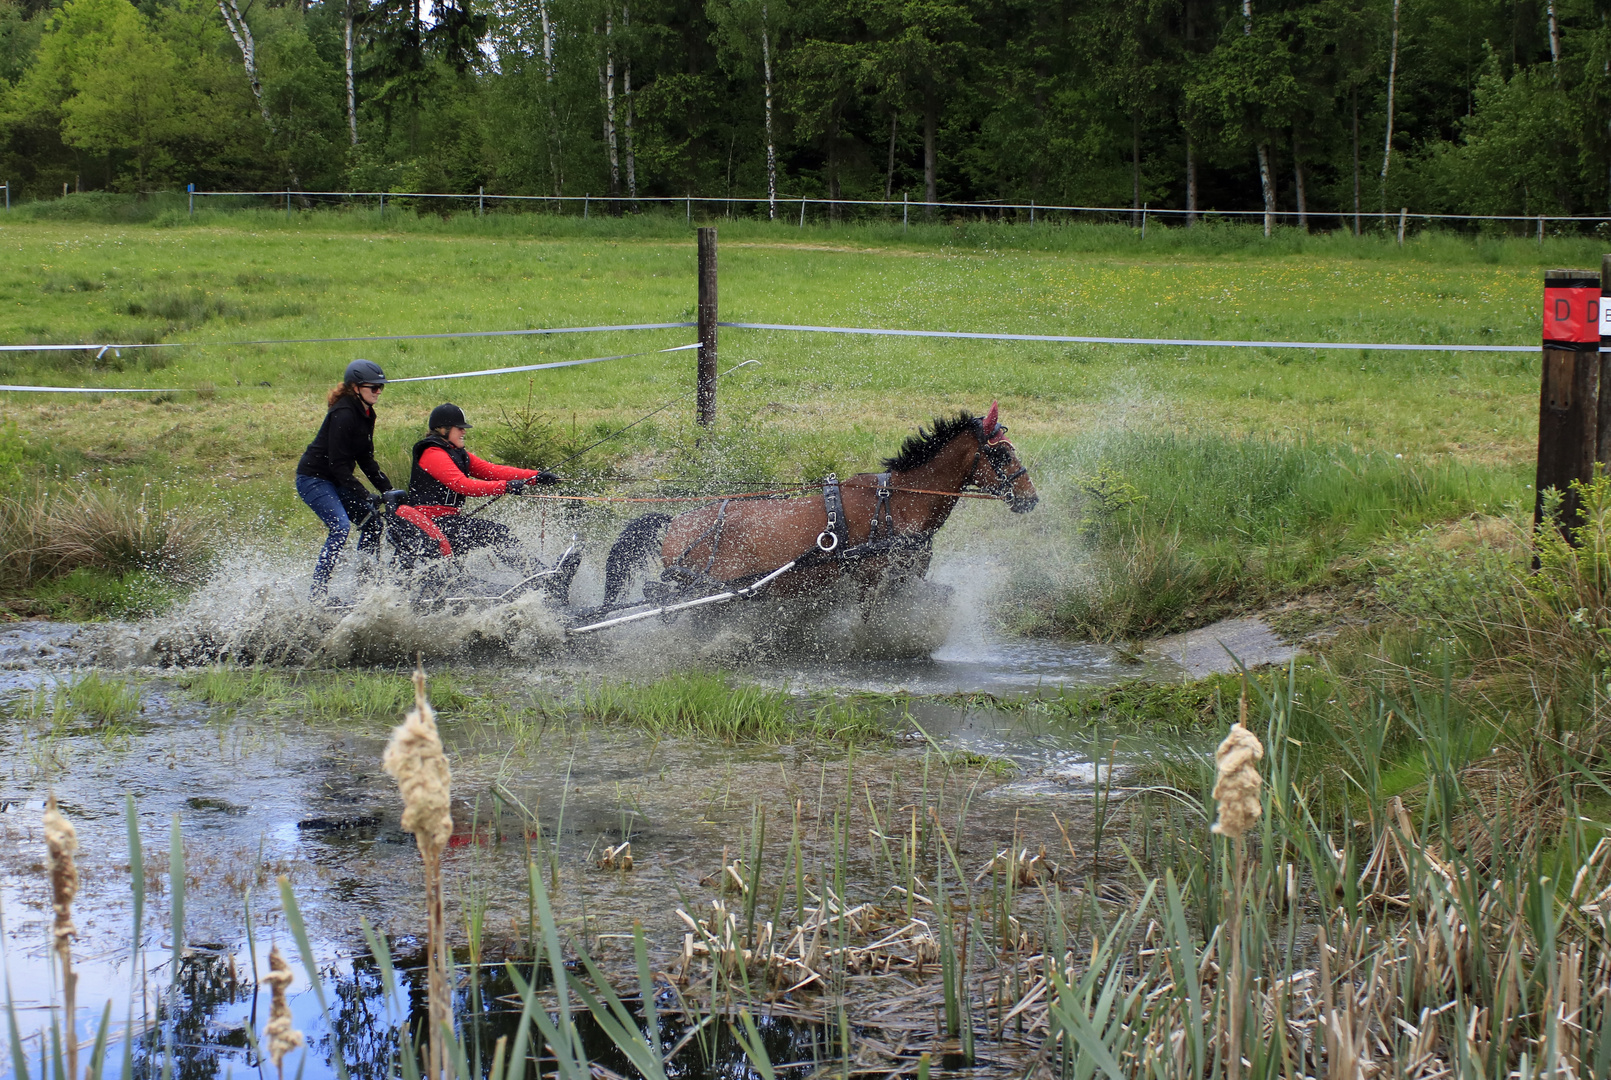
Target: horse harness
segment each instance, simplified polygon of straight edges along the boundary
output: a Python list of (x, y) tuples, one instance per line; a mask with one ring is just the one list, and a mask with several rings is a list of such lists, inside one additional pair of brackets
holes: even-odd
[[(875, 505), (867, 541), (853, 547), (849, 546), (849, 531), (846, 525), (841, 482), (835, 473), (829, 473), (822, 484), (826, 526), (817, 536), (815, 545), (795, 561), (798, 568), (839, 561), (849, 561), (901, 551), (920, 551), (932, 548), (933, 533), (896, 533), (891, 507), (891, 472), (875, 474)], [(998, 452), (1011, 452), (1013, 446), (1005, 440), (1006, 426), (998, 424), (988, 435), (979, 424), (979, 444), (963, 489), (972, 487), (996, 498), (1010, 498), (1014, 480), (1028, 472), (1024, 465), (1005, 477), (1000, 474), (1010, 459), (997, 460)], [(730, 500), (722, 500), (713, 523), (686, 546), (682, 553), (667, 567), (663, 575), (683, 580), (684, 584), (720, 584), (710, 577), (725, 525), (725, 516)], [(973, 482), (980, 460), (988, 456), (997, 473), (997, 483), (987, 486)], [(711, 548), (702, 571), (683, 565), (683, 561), (708, 538)]]

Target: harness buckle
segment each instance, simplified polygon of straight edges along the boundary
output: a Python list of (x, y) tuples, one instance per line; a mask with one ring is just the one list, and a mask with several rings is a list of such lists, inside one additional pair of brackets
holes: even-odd
[(832, 530), (832, 521), (830, 521), (830, 528), (820, 533), (816, 539), (816, 547), (825, 553), (831, 553), (839, 547), (839, 538)]

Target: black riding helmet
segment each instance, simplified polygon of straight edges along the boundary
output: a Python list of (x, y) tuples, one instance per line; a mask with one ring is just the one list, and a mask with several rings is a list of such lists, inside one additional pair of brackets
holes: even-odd
[(380, 366), (372, 361), (365, 359), (356, 359), (346, 366), (343, 380), (345, 384), (382, 386), (386, 384), (386, 378)]
[(450, 403), (444, 403), (434, 408), (430, 414), (428, 422), (428, 428), (433, 431), (443, 428), (459, 427), (468, 430), (473, 426), (468, 422), (462, 409), (457, 405)]

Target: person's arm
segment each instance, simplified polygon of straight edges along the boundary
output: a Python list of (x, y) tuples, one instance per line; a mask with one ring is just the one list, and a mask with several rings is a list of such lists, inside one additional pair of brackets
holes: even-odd
[(473, 454), (468, 454), (470, 465), (470, 475), (483, 480), (509, 480), (513, 479), (530, 480), (537, 478), (541, 470), (527, 469), (493, 463), (481, 459)]
[(376, 490), (383, 493), (391, 488), (391, 482), (371, 453), (368, 457), (360, 460), (359, 465)]
[(456, 493), (468, 496), (484, 496), (502, 494), (507, 490), (505, 480), (486, 480), (469, 477), (459, 471), (445, 450), (433, 446), (426, 449), (419, 459), (420, 467), (431, 476)]

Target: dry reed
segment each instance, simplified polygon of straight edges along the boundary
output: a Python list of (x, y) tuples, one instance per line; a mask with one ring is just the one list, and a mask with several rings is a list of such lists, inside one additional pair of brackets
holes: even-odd
[(382, 761), (386, 772), (397, 781), (404, 804), (401, 827), (415, 835), (424, 866), (428, 923), (427, 946), (429, 1019), (430, 1077), (441, 1077), (450, 1060), (445, 1043), (452, 1025), (445, 914), (442, 885), (441, 857), (453, 830), (450, 809), (451, 773), (426, 693), (426, 678), (418, 666), (413, 676), (415, 707), (393, 731)]
[(79, 877), (76, 865), (77, 840), (74, 826), (58, 810), (53, 793), (48, 800), (43, 822), (51, 875), (53, 919), (52, 935), (53, 946), (62, 967), (68, 1076), (77, 1079), (78, 1041), (76, 1031), (76, 990), (77, 976), (72, 967), (71, 944), (77, 932), (72, 916), (72, 904), (78, 889)]
[(279, 1073), (283, 1078), (283, 1060), (292, 1050), (304, 1045), (304, 1035), (292, 1026), (292, 1015), (286, 999), (286, 991), (293, 979), (289, 966), (277, 946), (272, 949), (269, 959), (270, 972), (262, 979), (271, 989), (271, 1005), (269, 1018), (264, 1031), (268, 1055)]

